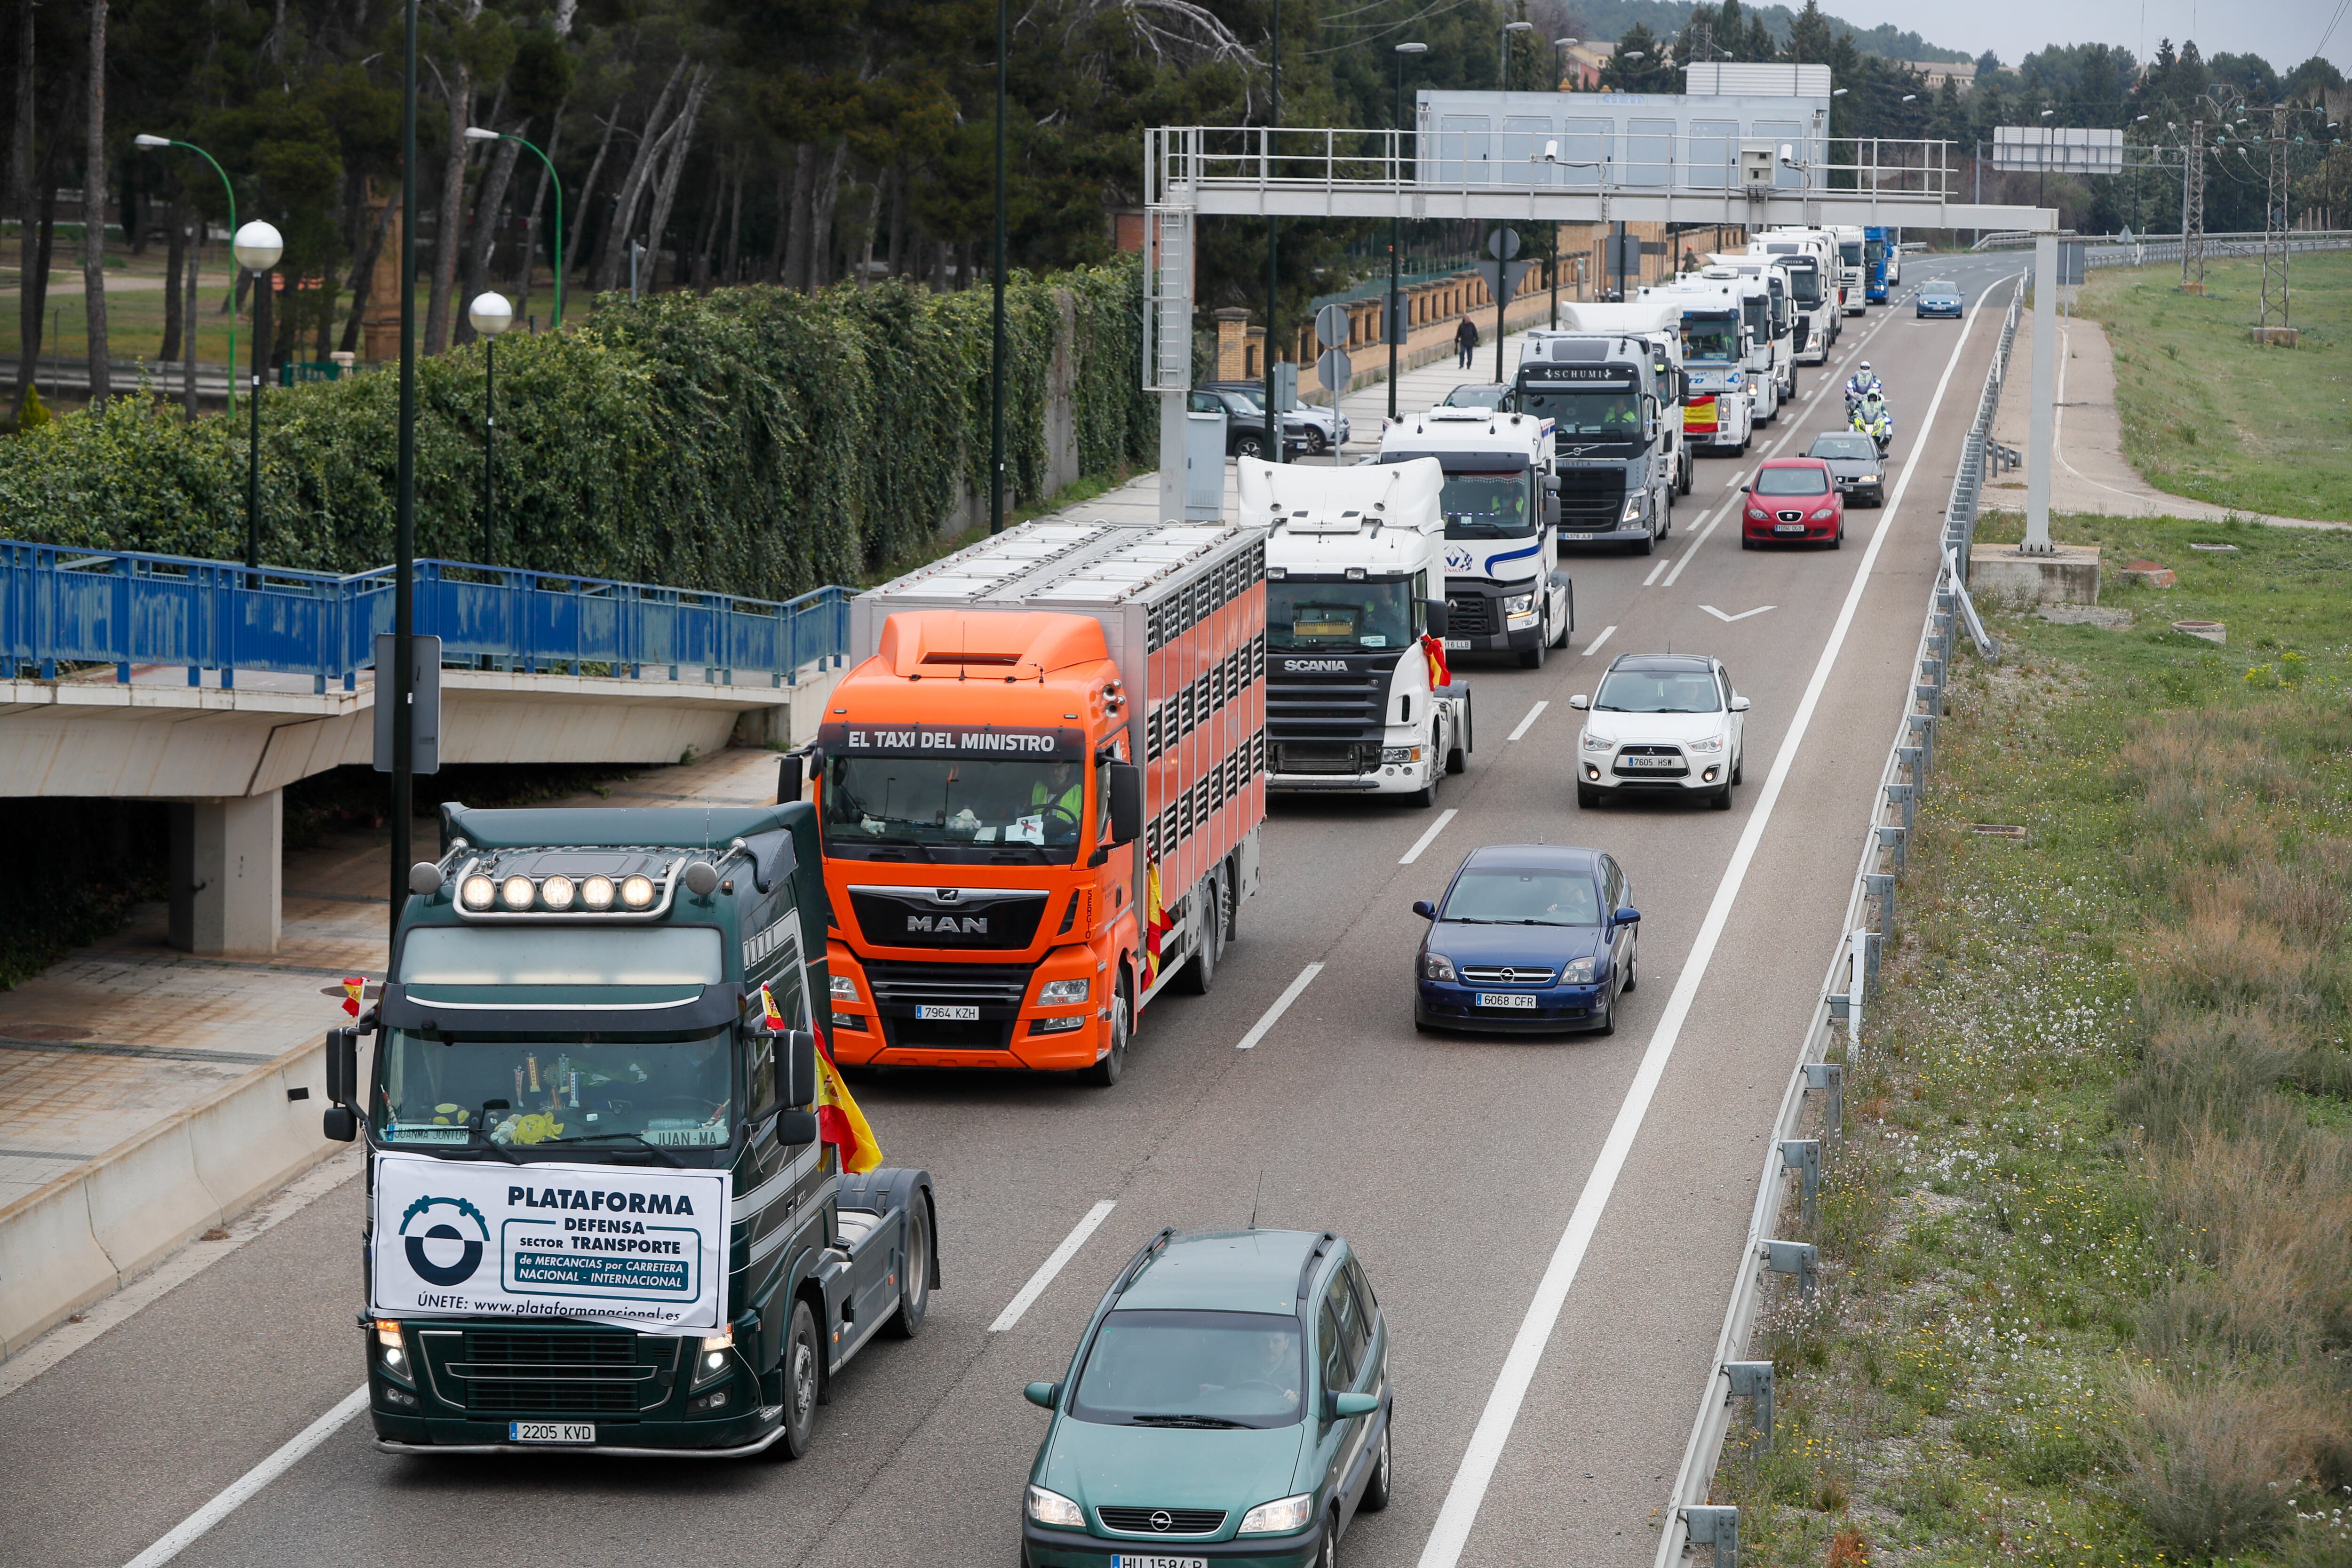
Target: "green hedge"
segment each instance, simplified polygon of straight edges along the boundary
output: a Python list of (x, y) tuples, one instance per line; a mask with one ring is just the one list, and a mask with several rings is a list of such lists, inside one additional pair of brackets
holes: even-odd
[[(989, 446), (989, 293), (940, 295), (895, 284), (811, 297), (767, 288), (604, 300), (576, 331), (509, 338), (498, 347), (498, 563), (782, 598), (887, 566), (923, 550), (966, 486), (984, 495)], [(170, 406), (131, 397), (0, 442), (0, 537), (226, 559), (243, 554), (247, 413), (185, 425)], [(263, 401), (261, 559), (273, 564), (349, 573), (388, 563), (394, 542), (397, 379), (381, 374), (270, 392)], [(1081, 471), (1096, 475), (1153, 460), (1157, 414), (1139, 385), (1139, 268), (1131, 261), (1015, 282), (1008, 291), (1008, 465), (1013, 500), (1036, 501), (1047, 489), (1045, 388), (1065, 297), (1073, 311), (1073, 416)], [(478, 343), (419, 364), (417, 472), (419, 554), (479, 560), (484, 350)]]

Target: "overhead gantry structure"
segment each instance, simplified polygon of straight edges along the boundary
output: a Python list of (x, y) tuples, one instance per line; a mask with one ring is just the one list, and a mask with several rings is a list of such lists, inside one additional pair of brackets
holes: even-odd
[(1679, 125), (1591, 156), (1574, 134), (1554, 134), (1507, 117), (1498, 131), (1170, 126), (1146, 132), (1144, 155), (1146, 205), (1143, 389), (1160, 395), (1160, 505), (1163, 518), (1182, 518), (1187, 395), (1192, 384), (1196, 222), (1204, 216), (1459, 220), (1529, 224), (1648, 222), (1774, 226), (1897, 226), (1909, 229), (2055, 232), (2055, 210), (1963, 200), (1954, 144), (1944, 141), (1832, 138), (1816, 132), (1768, 138), (1688, 134)]

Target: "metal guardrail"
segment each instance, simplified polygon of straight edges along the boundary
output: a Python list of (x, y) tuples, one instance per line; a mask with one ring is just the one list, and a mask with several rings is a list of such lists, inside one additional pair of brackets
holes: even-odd
[[(115, 665), (117, 681), (129, 681), (133, 666), (185, 667), (191, 687), (211, 669), (231, 689), (238, 670), (310, 676), (320, 693), (332, 679), (353, 690), (358, 670), (373, 666), (373, 637), (393, 629), (393, 568), (341, 575), (130, 552), (99, 552), (0, 540), (0, 672), (12, 677), (27, 666), (53, 680), (61, 664)], [(772, 686), (795, 685), (802, 671), (845, 656), (851, 590), (832, 584), (787, 602), (440, 560), (415, 563), (415, 631), (441, 637), (444, 663), (537, 673), (604, 666), (614, 675), (642, 679), (646, 667), (700, 669), (714, 684), (765, 676)]]
[[(2085, 245), (2085, 264), (2092, 267), (2130, 265), (2179, 260), (2181, 241), (2179, 236), (2145, 236), (2127, 242), (2115, 237), (2082, 235), (2061, 230), (2061, 240)], [(2259, 257), (2266, 246), (2268, 237), (2258, 231), (2207, 232), (2202, 240), (2209, 256)], [(2288, 231), (2284, 236), (2288, 251), (2298, 252), (2352, 247), (2352, 229)], [(2024, 230), (1985, 235), (1970, 247), (1971, 251), (1985, 252), (2030, 248), (2037, 237)]]
[(1964, 439), (1961, 457), (1946, 511), (1942, 538), (1942, 552), (1955, 563), (1958, 581), (1964, 585), (1968, 579), (1973, 536), (1989, 466), (2013, 462), (2013, 455), (1992, 441), (1994, 419), (2004, 386), (2025, 300), (2028, 278), (2021, 275), (2014, 287), (1975, 417)]
[[(1775, 1236), (1793, 1181), (1810, 1218), (1827, 1160), (1842, 1146), (1844, 1077), (1863, 1059), (1864, 1015), (1875, 986), (1883, 939), (1896, 924), (1896, 889), (1908, 841), (1932, 769), (1936, 732), (1958, 637), (1969, 635), (1989, 656), (1998, 657), (1977, 619), (1965, 587), (1965, 534), (1973, 529), (1976, 483), (1965, 460), (1946, 513), (1968, 518), (1961, 552), (1951, 549), (1951, 527), (1917, 647), (1912, 685), (1882, 773), (1841, 931), (1773, 1128), (1739, 1266), (1707, 1383), (1671, 1496), (1655, 1568), (1678, 1568), (1687, 1545), (1713, 1543), (1716, 1568), (1737, 1568), (1738, 1510), (1706, 1503), (1732, 1422), (1732, 1401), (1744, 1396), (1766, 1441), (1770, 1440), (1772, 1364), (1746, 1357), (1769, 1273), (1791, 1273), (1806, 1294), (1813, 1289), (1817, 1260), (1812, 1246)], [(1980, 463), (2021, 319), (2026, 279), (2017, 282), (1969, 436), (1969, 450)], [(1842, 1037), (1847, 1047), (1844, 1062), (1829, 1061), (1831, 1047)], [(1817, 1122), (1813, 1136), (1803, 1136), (1809, 1105)]]

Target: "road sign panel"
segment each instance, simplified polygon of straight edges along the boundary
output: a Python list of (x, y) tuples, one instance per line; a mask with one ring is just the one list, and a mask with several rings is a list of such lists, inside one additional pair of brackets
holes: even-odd
[(1318, 341), (1325, 348), (1332, 349), (1343, 347), (1349, 340), (1350, 329), (1349, 313), (1344, 306), (1335, 303), (1324, 306), (1317, 314), (1316, 326)]
[(1352, 376), (1351, 358), (1344, 350), (1335, 347), (1328, 350), (1318, 360), (1318, 370), (1323, 387), (1336, 397), (1347, 391)]
[(1519, 234), (1515, 230), (1505, 226), (1491, 233), (1486, 245), (1491, 256), (1500, 260), (1509, 260), (1518, 254), (1521, 243)]

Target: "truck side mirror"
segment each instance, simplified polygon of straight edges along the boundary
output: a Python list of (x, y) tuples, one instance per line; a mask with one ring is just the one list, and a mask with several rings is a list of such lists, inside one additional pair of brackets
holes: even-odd
[(1442, 637), (1448, 634), (1450, 627), (1450, 613), (1446, 602), (1442, 599), (1433, 599), (1424, 604), (1425, 625), (1429, 635)]
[(779, 1143), (794, 1146), (814, 1143), (819, 1136), (818, 1118), (814, 1111), (804, 1110), (786, 1110), (779, 1112), (775, 1119), (775, 1133)]
[(1561, 503), (1559, 495), (1555, 491), (1546, 495), (1543, 501), (1542, 521), (1545, 526), (1558, 526), (1561, 517)]
[(1141, 836), (1143, 828), (1143, 773), (1138, 764), (1113, 762), (1109, 766), (1111, 842), (1115, 845), (1130, 844)]
[(803, 797), (805, 783), (805, 758), (800, 752), (786, 753), (779, 759), (779, 767), (776, 799), (779, 805), (799, 801)]
[(805, 1108), (814, 1103), (817, 1094), (816, 1036), (811, 1031), (794, 1029), (786, 1031), (778, 1054), (785, 1079), (779, 1087), (778, 1102), (792, 1108)]
[(348, 1027), (338, 1027), (327, 1031), (325, 1037), (325, 1095), (331, 1105), (340, 1107), (352, 1106), (357, 1100), (357, 1030)]
[(324, 1111), (322, 1117), (322, 1135), (328, 1140), (344, 1142), (355, 1142), (357, 1135), (358, 1119), (355, 1110), (347, 1106), (332, 1106)]

